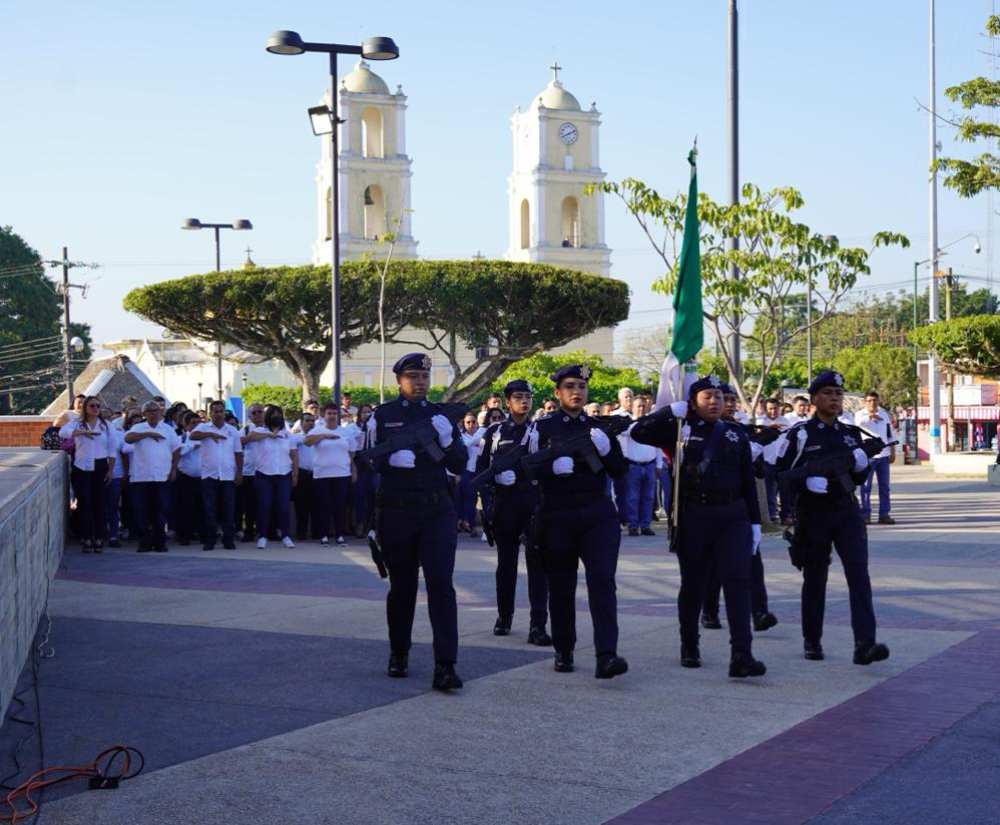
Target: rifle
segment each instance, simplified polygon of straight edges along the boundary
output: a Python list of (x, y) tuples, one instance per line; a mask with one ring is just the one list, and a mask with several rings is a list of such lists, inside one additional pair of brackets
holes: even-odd
[(769, 426), (752, 424), (754, 425), (745, 425), (749, 431), (749, 437), (752, 442), (765, 446), (769, 445), (778, 439), (784, 431), (775, 427)]
[(367, 535), (367, 538), (371, 556), (381, 578), (385, 580), (388, 576), (388, 571), (384, 559), (384, 555), (378, 541), (378, 537), (375, 529), (370, 529)]
[[(549, 446), (534, 453), (525, 455), (520, 462), (520, 466), (529, 477), (533, 477), (535, 469), (560, 457), (565, 456), (583, 460), (592, 472), (597, 473), (603, 471), (603, 464), (590, 436), (589, 429), (582, 429), (577, 433), (567, 438), (553, 440)], [(593, 416), (589, 419), (611, 439), (627, 431), (634, 422), (629, 416)]]
[[(373, 466), (376, 459), (400, 450), (409, 449), (415, 453), (424, 452), (436, 463), (440, 463), (444, 457), (444, 453), (439, 444), (436, 431), (429, 417), (403, 427), (389, 436), (385, 440), (355, 454), (355, 458)], [(442, 414), (453, 424), (457, 424), (464, 416), (468, 410), (467, 405), (460, 403), (439, 404), (435, 414)]]
[[(778, 474), (778, 479), (785, 489), (790, 489), (794, 482), (804, 482), (807, 477), (818, 476), (836, 480), (848, 495), (853, 494), (856, 485), (850, 475), (854, 462), (853, 449), (847, 449), (817, 459), (806, 461), (802, 464)], [(870, 459), (887, 447), (897, 444), (897, 440), (887, 443), (877, 436), (863, 441), (859, 446)]]

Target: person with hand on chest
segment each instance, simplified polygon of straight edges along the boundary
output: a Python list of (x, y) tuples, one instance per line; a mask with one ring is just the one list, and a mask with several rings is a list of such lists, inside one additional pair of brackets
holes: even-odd
[(372, 446), (382, 443), (408, 427), (430, 419), (443, 457), (439, 463), (426, 450), (400, 449), (374, 461), (378, 478), (376, 528), (389, 576), (387, 611), (390, 652), (388, 676), (396, 678), (407, 677), (420, 568), (424, 573), (435, 660), (432, 689), (447, 692), (464, 686), (455, 669), (458, 643), (457, 602), (453, 582), (457, 537), (457, 520), (446, 472), (459, 476), (466, 467), (469, 454), (456, 426), (441, 411), (442, 407), (427, 400), (432, 360), (425, 353), (409, 353), (392, 366), (399, 388), (399, 398), (380, 405), (367, 424)]
[[(843, 411), (844, 381), (841, 373), (826, 371), (818, 374), (809, 387), (810, 399), (815, 408), (813, 417), (787, 431), (765, 452), (766, 460), (774, 464), (781, 482), (783, 473), (801, 465), (805, 467), (807, 475), (792, 491), (796, 499), (795, 530), (790, 552), (794, 565), (802, 570), (802, 626), (805, 659), (816, 661), (826, 658), (821, 642), (827, 581), (832, 549), (836, 548), (843, 564), (848, 587), (852, 628), (855, 641), (854, 664), (866, 665), (889, 658), (889, 647), (876, 641), (876, 624), (868, 565), (868, 552), (866, 526), (853, 491), (845, 488), (841, 473), (823, 469), (817, 462), (841, 457), (848, 476), (847, 486), (863, 484), (869, 469), (869, 456), (861, 447), (864, 435), (858, 427), (842, 423), (839, 418)], [(808, 475), (810, 464), (818, 466), (814, 475)]]
[[(485, 521), (491, 524), (497, 548), (497, 566), (495, 579), (498, 614), (493, 633), (499, 636), (509, 635), (513, 620), (519, 553), (522, 537), (530, 536), (530, 522), (538, 503), (538, 485), (522, 471), (508, 469), (495, 475), (493, 481), (492, 512), (486, 514)], [(518, 447), (524, 439), (529, 426), (533, 396), (531, 387), (526, 381), (520, 379), (509, 382), (504, 389), (509, 415), (504, 421), (490, 425), (483, 438), (484, 447), (477, 460), (476, 473), (481, 473), (491, 466), (493, 460)], [(525, 553), (530, 609), (530, 626), (527, 643), (539, 646), (550, 646), (553, 642), (546, 631), (548, 587), (542, 562), (535, 548), (528, 543)]]
[[(871, 505), (872, 482), (877, 479), (877, 487), (879, 502), (878, 524), (895, 525), (895, 521), (890, 515), (891, 506), (890, 497), (890, 465), (895, 462), (896, 455), (895, 446), (888, 446), (871, 460), (869, 473), (861, 488), (861, 508), (863, 517), (870, 523), (872, 510)], [(886, 443), (895, 440), (896, 436), (888, 414), (880, 405), (879, 393), (873, 389), (867, 392), (864, 400), (865, 408), (854, 414), (850, 423), (854, 424), (876, 434)]]
[[(576, 636), (576, 588), (579, 562), (583, 561), (597, 658), (595, 678), (608, 679), (628, 672), (628, 662), (617, 653), (618, 630), (615, 576), (621, 537), (617, 511), (607, 492), (607, 477), (621, 478), (626, 467), (617, 438), (610, 438), (583, 409), (588, 400), (589, 365), (569, 365), (551, 375), (559, 407), (553, 413), (536, 421), (527, 435), (529, 454), (544, 451), (555, 456), (551, 463), (539, 463), (536, 473), (541, 491), (538, 541), (549, 585), (552, 638), (555, 651), (554, 669), (561, 673), (573, 671)], [(599, 458), (601, 471), (594, 472), (588, 464), (571, 454), (558, 455), (561, 444), (586, 432)]]
[(676, 545), (681, 577), (678, 605), (681, 641), (681, 666), (694, 669), (702, 665), (699, 643), (699, 615), (712, 569), (717, 569), (724, 591), (731, 646), (729, 677), (763, 676), (767, 667), (752, 656), (750, 581), (752, 552), (761, 539), (761, 521), (749, 441), (741, 426), (722, 420), (723, 406), (722, 382), (715, 375), (698, 379), (690, 388), (688, 401), (676, 401), (635, 422), (629, 434), (637, 442), (674, 449), (680, 428), (684, 447), (681, 455), (680, 480), (675, 495), (680, 495)]

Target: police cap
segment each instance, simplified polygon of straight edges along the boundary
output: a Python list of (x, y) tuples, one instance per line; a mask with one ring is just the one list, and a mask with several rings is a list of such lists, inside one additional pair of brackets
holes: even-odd
[(504, 396), (508, 398), (515, 392), (520, 392), (531, 393), (532, 391), (530, 384), (526, 380), (520, 379), (509, 381), (505, 386), (503, 392)]
[(564, 378), (575, 378), (587, 381), (591, 374), (591, 369), (588, 365), (575, 364), (565, 366), (559, 369), (549, 377), (557, 387)]
[(700, 391), (707, 390), (717, 390), (724, 391), (724, 384), (716, 375), (708, 375), (699, 379), (692, 384), (689, 390), (689, 398), (695, 398)]
[(431, 358), (424, 353), (416, 352), (403, 355), (393, 366), (393, 372), (398, 375), (407, 370), (430, 370), (431, 366)]
[(808, 388), (808, 392), (810, 396), (814, 395), (826, 387), (832, 387), (843, 388), (844, 384), (844, 377), (838, 372), (829, 370), (821, 372), (813, 379)]

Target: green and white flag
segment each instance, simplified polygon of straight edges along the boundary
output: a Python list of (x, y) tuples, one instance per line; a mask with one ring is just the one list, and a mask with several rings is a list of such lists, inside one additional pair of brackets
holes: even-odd
[(661, 368), (656, 407), (660, 408), (677, 400), (686, 400), (688, 389), (696, 378), (696, 365), (694, 360), (704, 343), (700, 259), (700, 229), (697, 211), (698, 196), (696, 159), (697, 151), (696, 145), (688, 155), (691, 172), (678, 274), (673, 300), (674, 316), (672, 343)]

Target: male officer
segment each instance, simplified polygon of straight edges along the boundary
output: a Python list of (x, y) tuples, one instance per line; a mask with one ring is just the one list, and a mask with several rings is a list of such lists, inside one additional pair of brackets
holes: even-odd
[[(495, 475), (492, 513), (488, 514), (497, 548), (496, 591), (498, 614), (493, 633), (503, 637), (510, 634), (514, 610), (519, 550), (522, 537), (530, 535), (530, 521), (538, 502), (537, 484), (522, 472), (510, 469)], [(525, 380), (514, 380), (505, 385), (504, 392), (509, 413), (507, 419), (488, 428), (483, 438), (484, 447), (477, 461), (476, 473), (484, 472), (495, 458), (517, 448), (524, 439), (529, 423), (533, 397), (530, 385)], [(552, 641), (546, 632), (548, 587), (541, 559), (528, 542), (525, 555), (526, 560), (530, 609), (529, 644), (541, 646), (551, 645)]]
[(423, 567), (433, 639), (435, 664), (432, 688), (443, 691), (461, 688), (463, 683), (455, 671), (458, 638), (456, 594), (452, 582), (457, 540), (456, 517), (445, 470), (461, 475), (469, 456), (456, 428), (426, 396), (430, 381), (431, 358), (422, 353), (409, 353), (398, 360), (393, 367), (399, 388), (399, 398), (380, 405), (368, 423), (372, 444), (381, 443), (408, 426), (430, 418), (445, 458), (438, 464), (423, 450), (400, 449), (376, 461), (375, 469), (380, 475), (377, 497), (378, 519), (377, 528), (389, 573), (390, 587), (386, 601), (390, 648), (388, 675), (397, 678), (408, 676), (408, 658), (417, 595), (419, 569)]
[(686, 444), (683, 451), (679, 485), (680, 507), (676, 550), (681, 574), (678, 608), (681, 638), (681, 665), (693, 669), (701, 666), (698, 619), (710, 571), (716, 565), (722, 582), (731, 641), (730, 677), (763, 676), (766, 666), (752, 657), (750, 621), (750, 582), (752, 549), (760, 543), (760, 517), (749, 440), (740, 426), (721, 420), (723, 410), (722, 383), (713, 375), (698, 379), (690, 388), (688, 401), (678, 401), (638, 420), (629, 431), (632, 438), (641, 443), (674, 448), (679, 425)]
[[(832, 472), (817, 470), (791, 491), (796, 495), (796, 527), (792, 549), (793, 561), (803, 572), (802, 601), (802, 625), (805, 659), (822, 661), (824, 653), (821, 643), (828, 571), (831, 558), (831, 544), (835, 547), (844, 567), (849, 593), (852, 628), (855, 642), (854, 664), (866, 665), (889, 658), (889, 647), (876, 641), (876, 624), (869, 573), (866, 526), (853, 492), (849, 493)], [(783, 434), (766, 453), (766, 460), (776, 465), (780, 483), (781, 473), (802, 464), (806, 465), (839, 453), (850, 455), (849, 476), (856, 485), (864, 482), (870, 460), (861, 446), (863, 435), (858, 428), (838, 420), (843, 411), (843, 376), (837, 372), (825, 371), (817, 375), (808, 389), (815, 413), (808, 421), (798, 424)]]
[[(549, 585), (551, 622), (556, 671), (562, 673), (574, 671), (573, 653), (576, 641), (575, 599), (579, 561), (584, 563), (597, 660), (595, 678), (607, 679), (628, 672), (627, 660), (617, 655), (618, 630), (615, 576), (620, 542), (618, 515), (607, 493), (607, 476), (620, 477), (626, 468), (617, 439), (608, 437), (583, 410), (588, 400), (589, 366), (577, 364), (563, 367), (551, 375), (559, 407), (549, 415), (536, 421), (528, 436), (529, 451), (533, 453), (552, 447), (556, 456), (551, 463), (540, 464), (535, 471), (541, 487), (540, 524), (540, 546)], [(586, 462), (570, 454), (557, 455), (562, 442), (587, 432), (603, 468), (594, 473)]]

